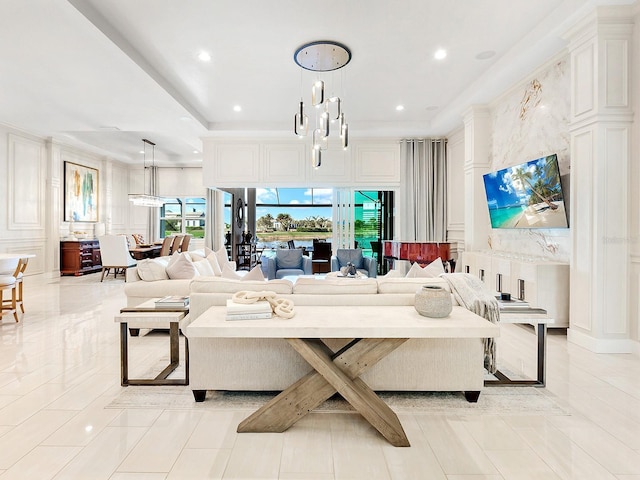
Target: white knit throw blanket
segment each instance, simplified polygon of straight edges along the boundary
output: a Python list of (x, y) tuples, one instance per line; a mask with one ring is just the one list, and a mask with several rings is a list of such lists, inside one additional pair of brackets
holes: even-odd
[[(495, 324), (499, 322), (500, 318), (498, 302), (479, 278), (467, 273), (440, 274), (449, 284), (455, 299), (461, 306)], [(490, 373), (495, 373), (497, 369), (496, 360), (496, 347), (494, 338), (486, 338), (484, 343), (485, 357), (485, 366)]]

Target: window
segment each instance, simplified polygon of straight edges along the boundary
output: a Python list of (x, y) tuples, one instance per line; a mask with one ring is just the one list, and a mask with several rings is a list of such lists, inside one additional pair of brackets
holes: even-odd
[(292, 240), (296, 246), (310, 247), (314, 239), (331, 239), (332, 231), (332, 189), (306, 188), (279, 188), (265, 189), (257, 188), (256, 193), (256, 220), (257, 238), (260, 244), (272, 247), (281, 246)]
[(205, 226), (206, 199), (201, 197), (179, 197), (181, 198), (168, 199), (160, 210), (160, 234), (161, 238), (175, 234), (190, 234), (195, 238), (204, 238)]

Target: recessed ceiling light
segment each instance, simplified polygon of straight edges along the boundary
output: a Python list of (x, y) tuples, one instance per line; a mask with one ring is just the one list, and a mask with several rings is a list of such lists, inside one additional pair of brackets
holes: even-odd
[(233, 109), (235, 112), (239, 112), (242, 111), (242, 107), (239, 105), (235, 105), (233, 108)]
[(144, 150), (139, 151), (140, 154), (144, 154), (145, 153)]
[(190, 116), (186, 115), (182, 115), (181, 117), (180, 115), (180, 120), (183, 121), (190, 121), (193, 119)]
[(211, 56), (208, 52), (204, 51), (201, 51), (198, 55), (198, 59), (203, 62), (207, 62), (211, 61)]
[(194, 155), (195, 154), (198, 154), (200, 152), (197, 150), (193, 150)]
[(404, 110), (405, 107), (402, 105), (398, 105), (394, 108), (398, 111), (400, 111)]
[(492, 58), (494, 55), (495, 57), (496, 52), (491, 50), (486, 50), (488, 51), (479, 52), (481, 53), (477, 54), (475, 58), (479, 60), (484, 60)]
[(446, 58), (447, 54), (446, 50), (442, 49), (438, 49), (434, 54), (434, 58), (438, 60), (442, 60), (442, 59)]

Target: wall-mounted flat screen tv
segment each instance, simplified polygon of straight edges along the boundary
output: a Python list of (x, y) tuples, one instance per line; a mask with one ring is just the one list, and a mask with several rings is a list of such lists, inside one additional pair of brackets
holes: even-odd
[(483, 175), (492, 228), (567, 228), (568, 224), (563, 193), (558, 166), (557, 155), (554, 154)]

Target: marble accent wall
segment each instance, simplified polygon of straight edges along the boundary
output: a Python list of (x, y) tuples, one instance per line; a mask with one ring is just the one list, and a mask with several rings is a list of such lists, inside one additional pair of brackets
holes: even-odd
[[(554, 153), (558, 155), (560, 173), (564, 180), (569, 180), (570, 160), (569, 156), (570, 148), (569, 122), (570, 108), (570, 81), (569, 56), (553, 63), (491, 105), (492, 133), (490, 148), (491, 170), (498, 170)], [(570, 262), (570, 229), (564, 229), (493, 229), (487, 241), (490, 250), (505, 252), (516, 252), (555, 261)], [(568, 212), (569, 189), (567, 187), (564, 192)]]

